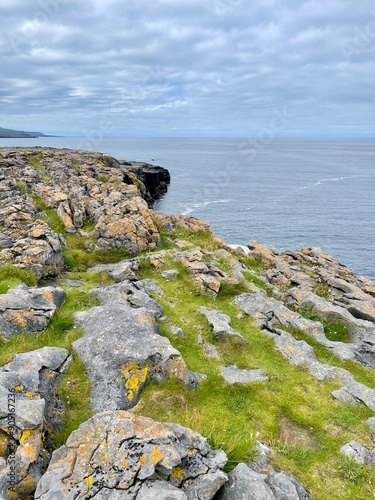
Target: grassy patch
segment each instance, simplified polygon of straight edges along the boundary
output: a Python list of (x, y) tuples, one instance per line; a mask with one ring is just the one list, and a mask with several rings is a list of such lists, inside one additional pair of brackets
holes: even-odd
[(315, 293), (319, 296), (325, 299), (329, 299), (330, 295), (329, 286), (322, 282), (320, 283), (318, 283), (314, 288)]
[(258, 274), (263, 274), (268, 270), (267, 266), (263, 263), (261, 259), (257, 258), (255, 259), (248, 256), (239, 255), (238, 257), (241, 263), (242, 262), (249, 270), (253, 271)]
[(267, 294), (268, 296), (272, 296), (272, 289), (261, 279), (254, 274), (250, 272), (246, 271), (243, 271), (242, 273), (246, 280), (253, 284), (258, 288), (264, 290)]
[(17, 285), (24, 284), (31, 286), (35, 286), (37, 283), (37, 279), (33, 272), (29, 270), (18, 267), (11, 264), (6, 264), (0, 267), (0, 294), (4, 294), (8, 292), (12, 288)]
[(311, 308), (305, 307), (298, 310), (301, 315), (307, 319), (318, 322), (322, 324), (327, 338), (332, 341), (340, 342), (344, 342), (348, 343), (351, 342), (351, 336), (349, 332), (348, 326), (341, 322), (336, 321), (334, 322), (328, 321), (323, 318)]
[[(334, 498), (338, 490), (341, 498), (368, 498), (368, 485), (374, 484), (375, 472), (371, 471), (354, 482), (349, 480), (340, 470), (342, 459), (339, 450), (342, 445), (353, 439), (371, 445), (365, 421), (372, 413), (362, 404), (354, 406), (333, 400), (330, 392), (341, 385), (335, 381), (316, 382), (303, 367), (292, 367), (275, 349), (272, 339), (260, 333), (249, 317), (238, 316), (238, 309), (229, 302), (234, 294), (233, 288), (228, 296), (219, 294), (216, 300), (196, 292), (192, 276), (188, 274), (180, 275), (178, 280), (163, 280), (160, 275), (162, 270), (178, 266), (165, 258), (165, 264), (157, 269), (146, 265), (141, 271), (142, 277), (156, 279), (164, 290), (164, 299), (158, 299), (172, 323), (183, 330), (185, 338), (177, 338), (170, 334), (165, 322), (161, 324), (161, 331), (181, 353), (190, 370), (206, 374), (207, 378), (196, 390), (189, 392), (175, 381), (152, 383), (143, 391), (141, 401), (133, 411), (160, 421), (172, 421), (194, 429), (207, 437), (211, 446), (224, 449), (229, 459), (227, 470), (231, 469), (240, 461), (246, 462), (254, 456), (256, 439), (268, 445), (274, 450), (273, 463), (284, 471), (292, 474), (303, 483), (315, 500)], [(209, 324), (197, 310), (200, 305), (213, 309), (220, 309), (232, 318), (232, 326), (244, 336), (245, 341), (234, 339), (218, 342), (213, 335)], [(235, 364), (241, 368), (253, 369), (262, 368), (270, 378), (268, 382), (228, 385), (220, 375), (220, 366)], [(285, 442), (282, 432), (282, 414), (295, 429), (303, 429), (306, 434), (314, 438), (314, 449)], [(198, 340), (199, 336), (217, 347), (221, 360), (207, 358)], [(373, 372), (353, 362), (349, 369), (356, 365), (357, 373), (361, 373), (363, 382), (375, 377)]]

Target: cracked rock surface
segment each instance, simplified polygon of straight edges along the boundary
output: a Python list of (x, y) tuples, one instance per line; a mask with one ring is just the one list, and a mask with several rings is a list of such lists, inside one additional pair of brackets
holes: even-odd
[(198, 433), (176, 424), (164, 424), (155, 422), (148, 418), (138, 417), (124, 411), (98, 413), (72, 433), (64, 446), (54, 452), (47, 471), (39, 482), (34, 498), (42, 500), (98, 498), (138, 500), (147, 499), (210, 500), (228, 479), (222, 469), (228, 459), (223, 451), (212, 451), (205, 440)]
[[(57, 394), (57, 389), (61, 373), (69, 360), (69, 352), (65, 349), (53, 347), (44, 347), (37, 350), (16, 355), (11, 362), (0, 368), (0, 498), (7, 498), (28, 499), (48, 464), (49, 454), (45, 447), (44, 434), (62, 424), (64, 413), (64, 407)], [(14, 476), (17, 480), (12, 493), (9, 492), (11, 467), (14, 467)]]
[(6, 294), (0, 295), (0, 331), (7, 340), (13, 333), (26, 332), (35, 332), (44, 330), (48, 322), (53, 316), (56, 310), (64, 301), (66, 297), (65, 291), (60, 288), (48, 287), (29, 287), (25, 285), (20, 285), (9, 290)]
[(168, 378), (178, 378), (190, 389), (196, 386), (199, 376), (189, 371), (179, 351), (172, 346), (167, 338), (160, 335), (155, 318), (162, 316), (162, 310), (159, 304), (147, 294), (148, 289), (158, 290), (157, 283), (146, 280), (135, 282), (126, 281), (115, 285), (96, 289), (96, 293), (102, 301), (102, 305), (83, 312), (76, 313), (75, 317), (76, 323), (84, 329), (84, 335), (73, 343), (74, 349), (86, 366), (88, 376), (92, 383), (91, 404), (93, 411), (128, 409), (136, 405), (142, 387), (152, 379), (160, 380)]

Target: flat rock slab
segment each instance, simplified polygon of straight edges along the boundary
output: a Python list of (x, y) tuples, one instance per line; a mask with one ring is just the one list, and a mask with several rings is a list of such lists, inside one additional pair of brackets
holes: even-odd
[(144, 308), (153, 316), (157, 318), (161, 317), (163, 313), (162, 307), (153, 299), (149, 295), (150, 291), (155, 291), (160, 294), (162, 293), (157, 282), (150, 280), (142, 280), (134, 282), (133, 281), (125, 280), (120, 283), (94, 289), (93, 293), (101, 300), (102, 304), (123, 304), (128, 305), (133, 308)]
[(347, 370), (319, 362), (312, 347), (304, 341), (298, 341), (289, 333), (276, 328), (276, 334), (271, 335), (274, 339), (276, 348), (293, 366), (302, 365), (306, 365), (311, 376), (313, 376), (316, 380), (321, 381), (329, 379), (336, 379), (343, 382), (344, 386), (332, 393), (333, 397), (342, 401), (354, 403), (360, 401), (364, 403), (370, 410), (375, 411), (375, 390), (367, 386), (356, 381), (352, 374)]
[(112, 264), (104, 264), (98, 265), (88, 269), (89, 272), (96, 272), (94, 273), (106, 272), (114, 279), (116, 283), (126, 280), (139, 280), (138, 273), (140, 267), (139, 263), (136, 259), (131, 259)]
[[(84, 312), (76, 313), (75, 317), (76, 323), (84, 329), (84, 335), (73, 343), (73, 347), (86, 366), (88, 376), (92, 383), (92, 409), (96, 412), (107, 410), (128, 409), (134, 406), (137, 402), (139, 393), (142, 387), (153, 378), (157, 380), (169, 378), (176, 378), (182, 381), (188, 388), (194, 388), (197, 382), (197, 376), (188, 370), (178, 350), (174, 349), (167, 338), (161, 336), (154, 318), (146, 309), (141, 307), (133, 308), (124, 299), (124, 303), (112, 301)], [(113, 288), (109, 293), (108, 298), (112, 296)]]
[(198, 312), (204, 315), (212, 327), (215, 337), (219, 340), (223, 340), (228, 337), (237, 337), (245, 340), (243, 336), (236, 330), (232, 328), (230, 324), (231, 320), (230, 317), (219, 310), (210, 310), (203, 306), (198, 308)]
[(241, 383), (245, 384), (254, 382), (263, 381), (267, 381), (268, 378), (264, 371), (260, 369), (248, 370), (250, 369), (240, 369), (234, 365), (229, 366), (220, 368), (221, 373), (225, 381), (230, 384)]
[[(57, 394), (57, 388), (61, 374), (70, 358), (69, 352), (65, 349), (54, 347), (44, 347), (37, 350), (16, 355), (11, 362), (0, 368), (0, 448), (2, 452), (0, 456), (0, 498), (12, 498), (27, 499), (33, 493), (42, 474), (43, 465), (49, 454), (44, 447), (43, 433), (61, 425), (64, 414), (64, 407)], [(13, 492), (8, 495), (9, 481), (12, 470), (16, 485)], [(14, 462), (8, 459), (10, 454), (14, 455)]]
[(0, 332), (8, 339), (12, 334), (22, 332), (34, 332), (44, 330), (57, 309), (64, 301), (66, 297), (65, 291), (61, 288), (47, 287), (29, 287), (25, 285), (19, 285), (8, 291), (8, 293), (0, 295)]
[(156, 499), (163, 500), (191, 500), (195, 499), (210, 500), (228, 479), (222, 468), (228, 459), (222, 450), (212, 451), (204, 438), (194, 431), (175, 424), (163, 424), (122, 411), (98, 413), (71, 434), (64, 446), (54, 452), (48, 468), (38, 485), (34, 498), (40, 500), (69, 500), (73, 498), (100, 498), (146, 500)]

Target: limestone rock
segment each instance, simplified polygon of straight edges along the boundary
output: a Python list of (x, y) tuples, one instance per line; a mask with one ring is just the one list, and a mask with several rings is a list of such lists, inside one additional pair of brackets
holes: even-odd
[(88, 272), (96, 272), (94, 273), (106, 272), (118, 283), (122, 281), (127, 280), (135, 281), (139, 279), (138, 272), (140, 267), (138, 261), (130, 259), (131, 260), (125, 260), (117, 263), (111, 264), (106, 264), (98, 265), (88, 269)]
[(54, 452), (49, 467), (40, 481), (34, 499), (47, 500), (95, 497), (99, 498), (160, 499), (192, 500), (198, 498), (205, 500), (210, 500), (227, 480), (227, 476), (221, 470), (227, 460), (224, 452), (211, 450), (204, 439), (198, 433), (174, 424), (163, 424), (122, 411), (98, 413), (71, 434), (65, 446)]
[(272, 335), (275, 341), (275, 346), (290, 363), (294, 365), (306, 365), (311, 376), (320, 381), (328, 379), (336, 379), (343, 382), (344, 386), (338, 390), (333, 391), (332, 395), (337, 399), (347, 402), (355, 402), (362, 401), (370, 410), (375, 411), (375, 390), (368, 387), (356, 381), (352, 374), (347, 370), (333, 366), (321, 363), (317, 359), (312, 347), (303, 341), (297, 341), (292, 335), (287, 332), (277, 329), (275, 334)]
[(180, 262), (187, 269), (192, 273), (196, 282), (200, 287), (204, 291), (214, 298), (216, 298), (220, 290), (223, 281), (233, 284), (238, 284), (238, 281), (232, 278), (227, 274), (211, 263), (215, 258), (214, 254), (204, 251), (199, 248), (193, 248), (195, 249), (175, 253), (174, 259)]
[(271, 450), (265, 446), (257, 442), (258, 456), (255, 461), (249, 464), (240, 463), (236, 467), (228, 476), (229, 480), (222, 488), (217, 496), (217, 500), (309, 500), (309, 496), (304, 488), (296, 479), (291, 476), (278, 471), (273, 468), (270, 462), (270, 458)]
[(128, 305), (134, 308), (144, 308), (153, 316), (157, 318), (161, 317), (163, 313), (163, 309), (155, 300), (151, 298), (147, 290), (150, 290), (150, 286), (159, 291), (159, 285), (154, 281), (152, 286), (149, 280), (145, 281), (141, 280), (137, 281), (131, 281), (125, 280), (117, 284), (94, 289), (93, 292), (101, 300), (102, 304), (106, 304), (110, 305), (115, 303)]
[(198, 308), (198, 312), (204, 315), (213, 328), (213, 332), (215, 336), (219, 340), (223, 340), (228, 337), (237, 337), (245, 340), (243, 336), (237, 331), (230, 326), (231, 321), (230, 317), (219, 310), (209, 310), (203, 306)]
[(182, 329), (176, 326), (172, 325), (169, 329), (172, 335), (182, 338), (184, 337), (184, 334)]
[[(0, 174), (0, 218), (4, 222), (0, 239), (0, 263), (8, 261), (21, 266), (31, 268), (41, 277), (59, 274), (63, 268), (63, 259), (61, 246), (58, 235), (48, 227), (48, 223), (43, 220), (47, 216), (36, 206), (55, 210), (67, 233), (82, 233), (88, 220), (94, 225), (90, 236), (96, 239), (95, 245), (106, 249), (121, 248), (133, 254), (143, 250), (154, 250), (161, 242), (159, 233), (152, 218), (152, 213), (144, 197), (151, 203), (152, 196), (143, 183), (131, 169), (130, 165), (121, 164), (116, 160), (100, 153), (44, 148), (15, 148), (11, 151), (3, 147), (0, 151), (3, 175)], [(150, 187), (155, 191), (166, 188), (166, 184), (159, 173), (153, 172)], [(141, 176), (143, 166), (139, 165), (137, 170)], [(169, 175), (167, 171), (159, 168), (165, 176)], [(144, 174), (149, 177), (151, 172)]]
[(54, 314), (57, 308), (62, 304), (66, 297), (65, 291), (59, 288), (49, 287), (44, 287), (40, 288), (23, 285), (19, 285), (9, 290), (6, 294), (0, 295), (0, 332), (8, 339), (12, 334), (20, 332), (32, 332), (41, 331), (46, 328), (48, 322)]
[(163, 278), (168, 279), (173, 279), (177, 278), (178, 275), (178, 271), (175, 269), (169, 269), (171, 270), (166, 270), (161, 273)]
[(229, 366), (220, 368), (221, 373), (225, 381), (230, 384), (241, 383), (245, 384), (250, 383), (261, 381), (267, 381), (268, 378), (262, 369), (252, 369), (254, 370), (246, 369), (240, 369), (234, 365)]
[(375, 442), (375, 417), (371, 417), (367, 419), (367, 424), (371, 433), (371, 436), (374, 442)]
[(369, 453), (368, 449), (359, 443), (355, 442), (356, 441), (351, 441), (351, 442), (343, 446), (340, 450), (341, 453), (353, 459), (356, 463), (361, 464), (368, 463), (368, 457)]
[(248, 244), (249, 251), (248, 256), (256, 260), (260, 260), (265, 267), (273, 267), (276, 262), (276, 256), (279, 254), (276, 251), (252, 239)]
[(167, 338), (160, 336), (153, 316), (143, 307), (132, 308), (124, 299), (124, 303), (114, 301), (75, 315), (77, 324), (83, 328), (85, 333), (82, 337), (73, 343), (74, 348), (86, 366), (87, 372), (92, 384), (92, 409), (96, 412), (105, 410), (128, 409), (134, 406), (137, 402), (140, 390), (152, 378), (159, 380), (166, 378), (175, 377), (182, 381), (188, 388), (194, 388), (197, 382), (197, 377), (188, 370), (179, 352), (171, 346)]
[(367, 340), (363, 342), (347, 343), (331, 341), (326, 337), (322, 323), (306, 319), (297, 312), (291, 310), (281, 302), (273, 298), (268, 297), (262, 290), (256, 293), (244, 294), (239, 295), (233, 302), (246, 313), (254, 317), (255, 324), (272, 332), (276, 331), (278, 327), (294, 328), (312, 337), (325, 347), (331, 351), (342, 359), (349, 359), (358, 361), (365, 365), (373, 366), (375, 363), (375, 350), (371, 344), (372, 340), (368, 338), (370, 336), (372, 326), (368, 325), (367, 322), (360, 321), (361, 325), (357, 326), (362, 328), (365, 322), (365, 329), (369, 328), (366, 334), (362, 329), (362, 338)]
[(272, 330), (273, 327), (282, 326), (295, 328), (315, 338), (325, 337), (323, 328), (320, 323), (308, 320), (304, 318), (299, 314), (290, 310), (279, 301), (273, 298), (268, 297), (262, 290), (256, 293), (242, 294), (234, 299), (233, 303), (239, 307), (247, 314), (253, 316), (256, 320), (258, 325)]
[[(64, 369), (69, 359), (69, 352), (65, 349), (53, 347), (44, 347), (37, 350), (16, 355), (11, 362), (0, 368), (0, 444), (5, 443), (4, 457), (8, 458), (12, 454), (12, 461), (8, 460), (0, 470), (0, 498), (9, 498), (28, 499), (35, 489), (37, 483), (47, 466), (49, 454), (45, 447), (44, 435), (53, 429), (55, 430), (62, 424), (64, 413), (64, 407), (57, 394), (57, 389), (61, 373)], [(12, 486), (14, 487), (13, 492), (7, 490)], [(10, 483), (10, 478), (15, 478)]]

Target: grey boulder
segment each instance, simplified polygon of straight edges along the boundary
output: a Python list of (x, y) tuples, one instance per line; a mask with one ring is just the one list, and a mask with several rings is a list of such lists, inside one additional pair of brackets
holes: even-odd
[(11, 289), (5, 294), (0, 295), (0, 332), (8, 339), (12, 334), (22, 332), (32, 332), (41, 331), (45, 329), (49, 321), (53, 316), (56, 310), (64, 301), (66, 297), (65, 291), (60, 288), (48, 287), (29, 287), (25, 285), (20, 285)]
[(94, 498), (145, 500), (153, 499), (176, 500), (211, 500), (228, 478), (222, 469), (228, 459), (222, 450), (212, 451), (205, 440), (198, 433), (176, 424), (164, 424), (123, 411), (98, 413), (71, 434), (64, 446), (54, 452), (48, 468), (38, 485), (34, 499), (47, 500), (96, 497)]

